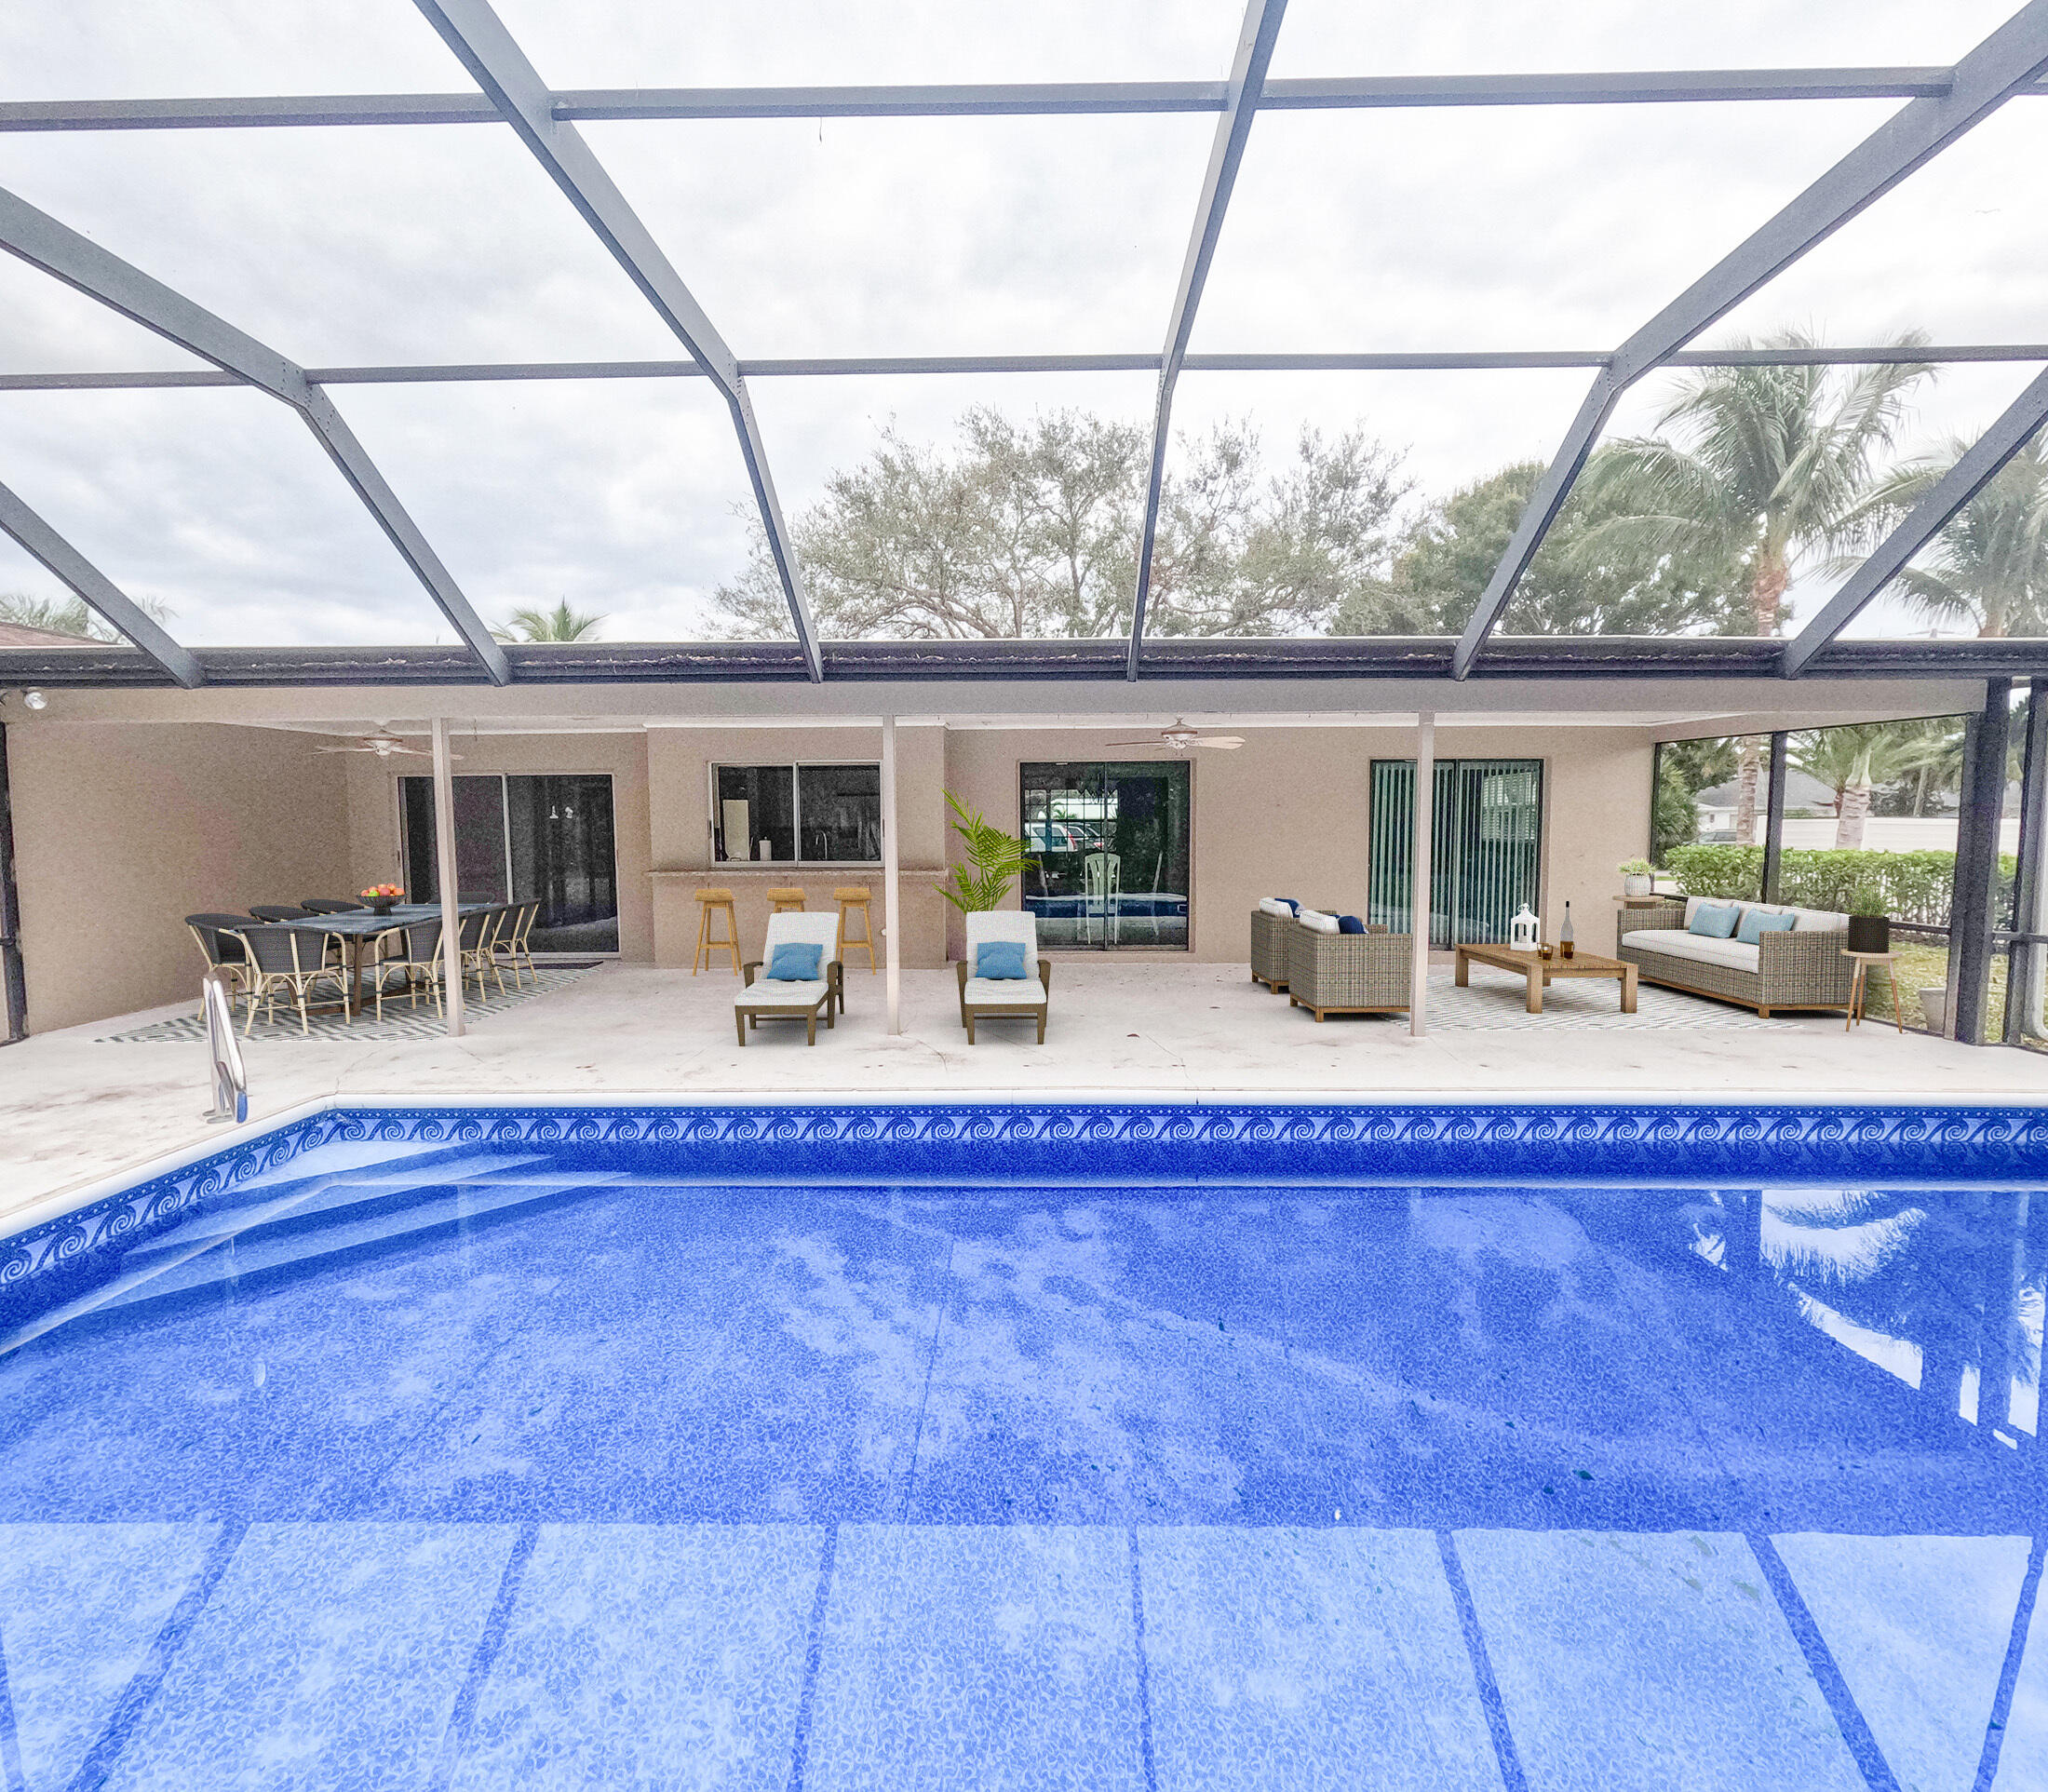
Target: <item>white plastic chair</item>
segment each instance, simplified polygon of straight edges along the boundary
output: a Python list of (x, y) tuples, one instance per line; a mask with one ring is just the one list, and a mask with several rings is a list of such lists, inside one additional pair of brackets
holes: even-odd
[(1089, 937), (1093, 939), (1095, 923), (1100, 921), (1111, 947), (1119, 944), (1121, 911), (1121, 862), (1118, 855), (1103, 850), (1088, 854), (1084, 860), (1084, 911)]

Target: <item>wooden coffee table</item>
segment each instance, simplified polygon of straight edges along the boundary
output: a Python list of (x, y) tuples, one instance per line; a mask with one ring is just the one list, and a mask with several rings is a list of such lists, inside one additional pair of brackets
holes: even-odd
[(1536, 953), (1496, 944), (1462, 944), (1456, 948), (1455, 982), (1460, 987), (1469, 986), (1469, 966), (1474, 963), (1520, 975), (1527, 980), (1527, 1012), (1539, 1015), (1543, 1010), (1543, 991), (1556, 978), (1610, 978), (1620, 983), (1620, 1012), (1632, 1015), (1637, 1011), (1637, 966), (1581, 950), (1569, 960), (1554, 953), (1547, 961)]

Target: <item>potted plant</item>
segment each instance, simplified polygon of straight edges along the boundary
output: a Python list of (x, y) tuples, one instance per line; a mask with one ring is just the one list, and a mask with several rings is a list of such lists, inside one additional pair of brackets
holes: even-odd
[(1639, 856), (1623, 860), (1617, 867), (1618, 873), (1624, 878), (1624, 896), (1631, 897), (1648, 896), (1652, 893), (1654, 873), (1649, 861)]
[(401, 887), (394, 883), (384, 883), (360, 890), (359, 896), (368, 903), (374, 915), (388, 915), (395, 902), (402, 898), (404, 894)]
[(1864, 881), (1853, 885), (1848, 903), (1848, 950), (1852, 951), (1880, 953), (1889, 951), (1889, 923), (1881, 892), (1874, 883)]
[(966, 842), (967, 863), (952, 866), (948, 878), (936, 884), (939, 894), (963, 913), (992, 911), (1002, 904), (1017, 878), (1038, 861), (1025, 851), (1025, 841), (995, 827), (980, 814), (968, 808), (953, 792), (945, 791), (946, 800), (956, 818), (952, 829)]

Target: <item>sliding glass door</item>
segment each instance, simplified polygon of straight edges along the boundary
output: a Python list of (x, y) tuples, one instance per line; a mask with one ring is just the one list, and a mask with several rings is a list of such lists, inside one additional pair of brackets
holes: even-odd
[[(1536, 909), (1540, 892), (1543, 766), (1539, 760), (1437, 760), (1435, 768), (1429, 936), (1432, 947), (1507, 939), (1509, 921), (1523, 902)], [(1415, 764), (1410, 761), (1374, 761), (1371, 768), (1370, 814), (1369, 919), (1402, 934), (1411, 930)]]
[(1020, 766), (1020, 808), (1023, 838), (1036, 863), (1024, 874), (1023, 907), (1038, 915), (1040, 944), (1048, 948), (1188, 948), (1191, 856), (1192, 768), (1184, 762), (1025, 763)]
[[(603, 775), (485, 775), (453, 778), (458, 898), (465, 903), (538, 899), (543, 907), (531, 940), (535, 950), (555, 952), (617, 951), (618, 910), (611, 777)], [(421, 775), (400, 779), (408, 895), (414, 901), (438, 902), (439, 893), (432, 779)]]

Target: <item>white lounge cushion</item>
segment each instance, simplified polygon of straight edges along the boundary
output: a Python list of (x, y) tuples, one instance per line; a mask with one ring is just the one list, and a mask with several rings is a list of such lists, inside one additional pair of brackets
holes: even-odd
[(1277, 917), (1293, 918), (1295, 911), (1287, 903), (1272, 896), (1260, 899), (1259, 906), (1260, 911)]
[(1760, 950), (1757, 945), (1743, 944), (1734, 939), (1711, 938), (1677, 929), (1637, 930), (1623, 936), (1621, 943), (1624, 948), (1755, 973), (1759, 968)]
[(970, 977), (965, 985), (963, 999), (969, 1008), (986, 1006), (1044, 1006), (1046, 1002), (1046, 990), (1039, 977), (1034, 975), (1023, 979), (997, 979)]
[(787, 943), (817, 944), (822, 950), (822, 962), (829, 962), (837, 952), (838, 919), (836, 911), (785, 911), (771, 916), (768, 921), (761, 955), (764, 967), (772, 963), (775, 947)]
[(1304, 908), (1298, 918), (1302, 923), (1316, 931), (1334, 934), (1340, 931), (1338, 918), (1334, 915)]
[(965, 958), (970, 967), (975, 963), (977, 947), (984, 943), (1009, 940), (1019, 941), (1025, 945), (1028, 963), (1035, 964), (1039, 956), (1035, 914), (1025, 910), (995, 910), (971, 913), (964, 917)]
[(786, 1006), (801, 1010), (815, 1006), (825, 998), (829, 985), (823, 979), (798, 982), (769, 979), (757, 975), (755, 982), (734, 994), (735, 1006), (746, 1007)]

